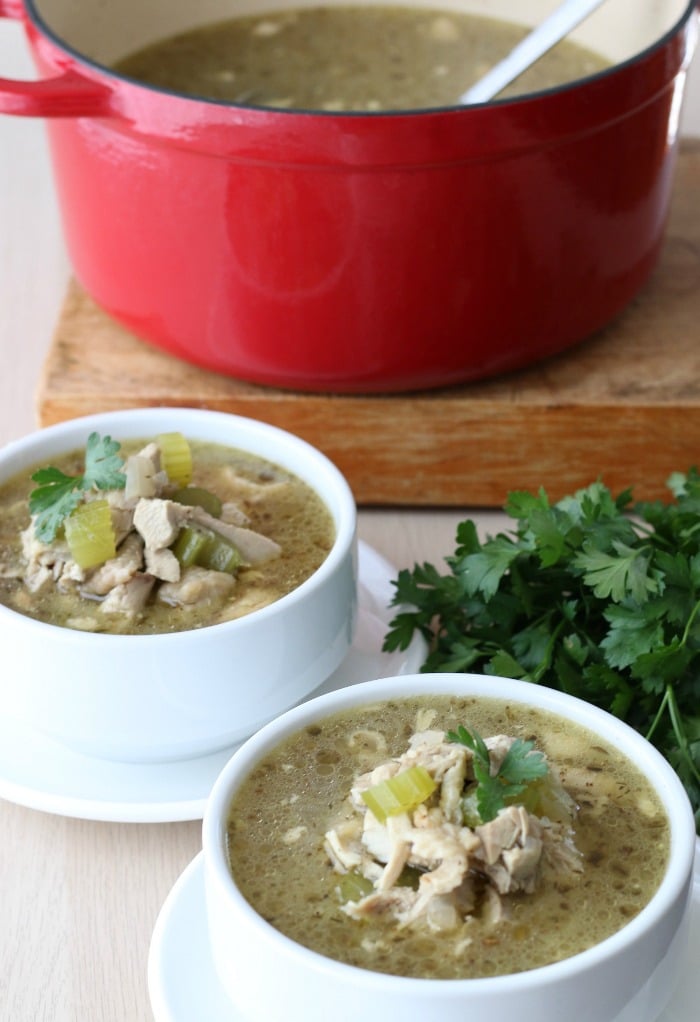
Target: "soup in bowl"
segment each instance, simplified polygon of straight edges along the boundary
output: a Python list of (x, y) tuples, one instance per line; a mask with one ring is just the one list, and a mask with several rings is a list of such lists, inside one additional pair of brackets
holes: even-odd
[(0, 634), (13, 655), (14, 670), (1, 673), (0, 698), (3, 712), (77, 749), (108, 758), (144, 761), (198, 756), (238, 742), (275, 715), (307, 696), (343, 661), (352, 640), (356, 611), (356, 512), (351, 492), (340, 472), (321, 452), (289, 433), (255, 420), (203, 410), (162, 408), (103, 413), (49, 427), (8, 446), (0, 455), (0, 501), (4, 507), (0, 532)]
[(650, 1022), (660, 1014), (673, 991), (686, 941), (696, 828), (689, 801), (674, 771), (652, 747), (626, 725), (593, 706), (554, 691), (494, 676), (426, 674), (370, 682), (313, 699), (267, 725), (235, 753), (215, 784), (204, 816), (203, 841), (209, 936), (218, 976), (233, 1004), (247, 1020), (276, 1018), (281, 990), (288, 1017), (322, 1022), (342, 1003), (345, 1017), (458, 1020), (479, 1015), (497, 1021), (574, 1017), (579, 1022)]

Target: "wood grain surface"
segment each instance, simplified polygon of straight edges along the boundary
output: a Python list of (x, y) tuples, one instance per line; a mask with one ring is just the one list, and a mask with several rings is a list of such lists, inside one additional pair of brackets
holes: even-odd
[(601, 476), (615, 492), (632, 485), (639, 499), (669, 496), (664, 483), (672, 470), (683, 470), (700, 461), (700, 139), (684, 141), (679, 158), (668, 232), (659, 265), (644, 290), (612, 325), (570, 351), (517, 373), (460, 387), (391, 396), (346, 396), (290, 392), (248, 384), (188, 365), (146, 345), (106, 316), (73, 280), (70, 284), (36, 394), (38, 420), (44, 425), (100, 410), (155, 405), (207, 407), (252, 416), (291, 430), (324, 450), (346, 475), (360, 505), (501, 507), (509, 489), (544, 487), (554, 499)]

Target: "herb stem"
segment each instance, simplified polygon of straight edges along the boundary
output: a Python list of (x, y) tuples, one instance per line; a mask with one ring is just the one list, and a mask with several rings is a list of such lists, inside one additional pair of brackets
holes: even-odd
[(670, 717), (673, 729), (679, 748), (682, 757), (695, 780), (700, 784), (700, 772), (697, 768), (690, 752), (687, 736), (684, 729), (682, 719), (674, 692), (672, 686), (669, 684), (666, 689), (665, 700), (666, 698)]
[(663, 716), (665, 710), (669, 700), (669, 694), (671, 690), (671, 686), (667, 684), (663, 698), (660, 704), (650, 727), (646, 732), (645, 737), (647, 741), (651, 741), (654, 733)]
[(563, 616), (554, 629), (548, 641), (544, 656), (536, 669), (533, 673), (533, 681), (539, 683), (546, 671), (550, 669), (552, 662), (552, 655), (555, 644), (566, 622)]
[(678, 745), (679, 752), (691, 775), (700, 783), (700, 774), (691, 755), (686, 734), (683, 726), (682, 719), (672, 685), (667, 683), (663, 697), (651, 726), (644, 737), (650, 741), (667, 708), (673, 732)]
[(680, 644), (683, 646), (687, 645), (691, 627), (700, 609), (700, 601), (697, 601), (686, 623)]

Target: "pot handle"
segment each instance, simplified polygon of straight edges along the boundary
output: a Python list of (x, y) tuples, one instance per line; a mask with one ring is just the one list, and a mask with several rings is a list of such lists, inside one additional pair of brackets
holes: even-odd
[[(50, 117), (83, 117), (104, 115), (110, 112), (111, 94), (109, 89), (92, 81), (72, 69), (53, 77), (34, 81), (26, 81), (0, 78), (0, 113), (27, 116)], [(23, 20), (25, 14), (22, 0), (0, 0), (0, 17)]]

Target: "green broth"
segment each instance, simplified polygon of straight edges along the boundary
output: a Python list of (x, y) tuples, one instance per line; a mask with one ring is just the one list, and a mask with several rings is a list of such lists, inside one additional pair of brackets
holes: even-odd
[[(240, 17), (206, 26), (160, 41), (123, 59), (115, 66), (122, 74), (165, 89), (218, 100), (271, 107), (351, 111), (437, 107), (456, 104), (460, 95), (521, 40), (528, 30), (521, 26), (452, 10), (372, 5), (301, 8)], [(503, 92), (504, 97), (545, 89), (601, 71), (608, 64), (602, 57), (566, 40), (554, 48)]]

